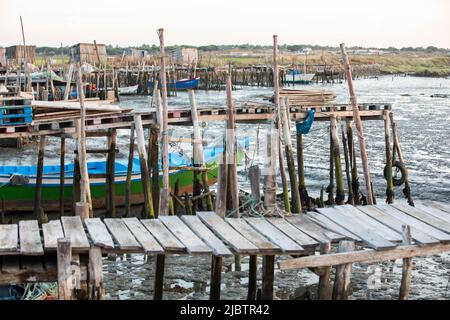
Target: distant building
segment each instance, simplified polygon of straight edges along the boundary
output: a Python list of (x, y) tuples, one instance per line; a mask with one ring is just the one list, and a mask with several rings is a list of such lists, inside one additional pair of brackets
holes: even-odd
[(71, 53), (73, 56), (75, 62), (87, 63), (92, 64), (106, 63), (107, 57), (106, 49), (106, 45), (102, 44), (97, 44), (97, 45), (89, 43), (80, 43), (71, 47)]
[(6, 52), (5, 48), (0, 47), (0, 66), (6, 66), (6, 59), (5, 50)]
[(149, 56), (149, 55), (148, 51), (139, 49), (130, 48), (125, 51), (125, 55), (134, 58), (145, 58)]
[(172, 56), (177, 63), (180, 64), (191, 64), (198, 61), (198, 52), (197, 48), (177, 48), (179, 49), (175, 49), (172, 53)]
[[(8, 47), (6, 49), (6, 59), (9, 60), (15, 60), (16, 64), (20, 64), (24, 61), (25, 55), (25, 47), (22, 45), (18, 45), (14, 46)], [(26, 46), (27, 59), (28, 63), (34, 64), (35, 63), (36, 51), (36, 46)]]

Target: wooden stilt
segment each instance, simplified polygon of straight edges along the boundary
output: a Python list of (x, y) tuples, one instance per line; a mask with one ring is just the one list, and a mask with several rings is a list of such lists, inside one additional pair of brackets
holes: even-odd
[(273, 296), (274, 292), (273, 293), (274, 273), (274, 263), (275, 259), (274, 255), (266, 255), (264, 256), (263, 257), (263, 265), (262, 286), (262, 290), (261, 299), (264, 300), (273, 300)]
[[(409, 296), (411, 279), (412, 277), (412, 257), (403, 259), (402, 276), (399, 295), (399, 300), (407, 300)], [(412, 241), (411, 234), (410, 225), (403, 225), (402, 228), (403, 241), (403, 245), (410, 245)]]
[(257, 255), (251, 255), (249, 258), (249, 274), (248, 289), (247, 300), (255, 300), (256, 296), (257, 286), (257, 270), (258, 264)]
[(221, 288), (221, 283), (222, 261), (222, 257), (214, 256), (213, 254), (212, 259), (211, 273), (210, 290), (210, 300), (220, 300)]
[(391, 128), (390, 121), (389, 112), (385, 111), (383, 115), (384, 120), (385, 134), (385, 139), (386, 161), (386, 166), (385, 171), (386, 175), (385, 178), (387, 183), (386, 194), (386, 201), (389, 205), (394, 202), (394, 187), (392, 173), (392, 166), (393, 164), (391, 150), (391, 139), (390, 132)]
[[(336, 272), (333, 291), (332, 298), (334, 300), (346, 300), (348, 297), (350, 286), (351, 273), (352, 269), (352, 264), (337, 265)], [(353, 241), (349, 241), (343, 240), (339, 244), (338, 252), (347, 252), (354, 251), (355, 245)]]
[(297, 142), (297, 162), (298, 172), (299, 180), (298, 178), (299, 186), (298, 185), (302, 206), (306, 205), (309, 209), (309, 197), (308, 193), (306, 189), (305, 178), (304, 164), (303, 145), (303, 136), (301, 133), (297, 132), (296, 136)]
[(158, 217), (159, 211), (160, 190), (159, 185), (159, 169), (158, 165), (159, 145), (158, 141), (159, 133), (159, 126), (155, 127), (151, 127), (150, 132), (149, 151), (150, 163), (149, 170), (151, 170), (151, 190), (155, 217)]
[[(215, 212), (221, 217), (224, 218), (226, 214), (226, 210), (227, 188), (227, 180), (228, 170), (226, 162), (226, 151), (225, 149), (221, 155), (219, 155), (218, 174), (217, 194), (216, 199), (216, 208)], [(226, 150), (226, 146), (224, 143), (224, 147)]]
[[(319, 281), (318, 288), (318, 299), (321, 300), (329, 300), (331, 299), (331, 295), (330, 278), (331, 268), (329, 267), (323, 267), (320, 271)], [(331, 243), (329, 242), (321, 245), (321, 254), (329, 254), (331, 251)]]
[(65, 199), (64, 195), (65, 185), (65, 138), (61, 136), (60, 160), (60, 178), (59, 199), (59, 203), (60, 215), (63, 216), (64, 214)]
[(80, 200), (80, 192), (81, 194), (80, 185), (80, 178), (81, 180), (80, 171), (79, 160), (78, 153), (77, 153), (74, 160), (74, 175), (73, 180), (72, 201), (72, 214), (76, 216), (76, 205)]
[(127, 171), (126, 185), (125, 196), (125, 216), (127, 217), (131, 216), (131, 187), (132, 171), (134, 159), (134, 156), (135, 132), (133, 124), (131, 127), (130, 134), (129, 153)]
[(339, 205), (343, 205), (345, 201), (345, 194), (344, 185), (340, 155), (338, 128), (337, 125), (337, 120), (335, 115), (331, 115), (331, 134), (332, 146), (333, 162), (335, 166), (336, 188), (336, 203)]
[(108, 140), (108, 148), (107, 165), (108, 187), (108, 197), (107, 195), (108, 203), (108, 207), (109, 215), (112, 219), (116, 217), (115, 190), (115, 151), (116, 147), (117, 131), (114, 129), (110, 129)]
[(103, 281), (102, 258), (101, 247), (92, 246), (89, 250), (89, 265), (88, 269), (89, 273), (89, 285), (88, 283), (89, 291), (89, 299), (94, 300), (105, 300), (105, 290), (103, 286)]
[(40, 223), (44, 223), (48, 221), (48, 218), (44, 212), (41, 205), (42, 195), (42, 186), (43, 170), (45, 151), (46, 140), (46, 136), (41, 136), (40, 139), (39, 144), (38, 161), (37, 166), (36, 185), (35, 189), (34, 210), (34, 215)]
[(328, 198), (326, 204), (330, 206), (334, 205), (334, 167), (333, 146), (333, 142), (331, 136), (331, 125), (330, 127), (330, 154), (329, 158), (330, 162), (329, 167), (329, 184), (327, 188)]
[(354, 205), (361, 205), (361, 197), (359, 189), (359, 180), (356, 159), (356, 153), (354, 140), (353, 138), (352, 121), (346, 121), (346, 125), (348, 141), (348, 145), (351, 174), (351, 179), (353, 199)]
[(58, 289), (58, 296), (59, 300), (73, 300), (73, 291), (72, 268), (71, 264), (72, 258), (72, 252), (70, 242), (68, 238), (62, 238), (57, 240), (57, 255)]
[(155, 273), (154, 290), (154, 300), (162, 300), (163, 296), (164, 277), (165, 261), (165, 255), (157, 255), (156, 260), (156, 269)]
[(280, 128), (277, 122), (278, 131), (278, 135), (281, 139), (278, 139), (278, 147), (279, 169), (282, 183), (283, 193), (284, 210), (289, 214), (291, 213), (291, 208), (289, 196), (289, 188), (286, 175), (285, 169), (284, 156), (283, 152), (280, 132)]
[(347, 133), (347, 132), (345, 127), (343, 123), (341, 127), (342, 133), (342, 140), (344, 155), (345, 165), (345, 169), (347, 182), (348, 192), (349, 194), (347, 202), (348, 204), (355, 205), (354, 200), (352, 185), (350, 167), (351, 167), (350, 160), (348, 144)]

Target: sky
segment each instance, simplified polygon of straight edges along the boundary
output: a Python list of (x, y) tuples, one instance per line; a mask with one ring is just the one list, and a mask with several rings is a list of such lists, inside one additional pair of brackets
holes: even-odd
[(163, 0), (159, 1), (117, 0), (39, 0), (0, 0), (0, 47), (22, 43), (19, 15), (23, 18), (27, 45), (50, 46), (70, 45), (80, 42), (93, 42), (124, 46), (158, 43), (156, 29), (165, 28), (166, 45), (185, 44), (196, 45), (219, 44), (255, 44), (268, 45), (272, 43), (272, 35), (278, 34), (280, 44), (312, 44), (337, 46), (344, 41), (349, 46), (382, 47), (433, 46), (450, 48), (450, 0), (270, 0)]

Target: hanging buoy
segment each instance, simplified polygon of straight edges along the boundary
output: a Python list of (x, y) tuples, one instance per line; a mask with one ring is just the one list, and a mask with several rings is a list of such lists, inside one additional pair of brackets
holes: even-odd
[[(393, 171), (395, 168), (395, 172), (392, 174), (393, 184), (395, 186), (402, 186), (407, 178), (407, 172), (406, 168), (403, 163), (399, 161), (395, 161), (393, 165), (392, 164)], [(384, 177), (387, 181), (387, 166), (385, 166), (384, 171)], [(398, 176), (399, 172), (402, 175)]]

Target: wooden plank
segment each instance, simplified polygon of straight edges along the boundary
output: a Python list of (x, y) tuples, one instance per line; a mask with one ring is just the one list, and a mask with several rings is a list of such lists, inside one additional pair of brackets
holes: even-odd
[(433, 207), (445, 212), (450, 213), (450, 205), (441, 202), (426, 200), (422, 202), (428, 206)]
[(141, 249), (141, 247), (133, 235), (122, 220), (118, 219), (104, 219), (104, 222), (109, 231), (116, 242), (118, 246), (121, 250), (137, 250)]
[(225, 218), (226, 222), (230, 225), (243, 236), (247, 239), (249, 239), (253, 244), (257, 246), (261, 254), (277, 254), (281, 253), (281, 248), (268, 240), (267, 238), (262, 235), (249, 225), (244, 219), (238, 218)]
[(16, 224), (12, 224), (8, 225), (0, 225), (0, 254), (9, 253), (16, 253), (18, 249), (18, 225)]
[(382, 251), (370, 250), (372, 249), (351, 252), (339, 253), (324, 255), (315, 255), (282, 261), (278, 263), (281, 270), (288, 270), (304, 268), (313, 268), (352, 263), (365, 263), (369, 264), (392, 260), (421, 256), (430, 256), (448, 252), (450, 251), (450, 244), (439, 244), (432, 246), (400, 246), (396, 248)]
[(345, 236), (335, 233), (324, 228), (318, 224), (305, 217), (302, 215), (293, 215), (291, 216), (286, 216), (285, 219), (291, 224), (311, 237), (315, 239), (319, 242), (323, 244), (330, 243), (328, 242), (342, 240), (346, 238)]
[(450, 235), (447, 234), (419, 220), (391, 206), (383, 204), (384, 205), (376, 205), (377, 208), (401, 221), (405, 224), (411, 227), (416, 228), (425, 233), (437, 239), (442, 242), (450, 242)]
[[(362, 213), (367, 215), (389, 227), (395, 230), (402, 230), (403, 225), (406, 225), (402, 221), (392, 216), (385, 213), (378, 208), (371, 206), (359, 206), (356, 208), (362, 212)], [(426, 245), (433, 244), (438, 244), (439, 240), (418, 229), (414, 227), (411, 227), (411, 231), (412, 237), (417, 243)]]
[(60, 238), (64, 238), (64, 234), (62, 226), (60, 220), (53, 220), (47, 223), (43, 224), (42, 223), (42, 227), (44, 242), (44, 249), (47, 250), (52, 251), (57, 249), (57, 240)]
[(38, 221), (36, 220), (30, 220), (26, 221), (20, 221), (19, 224), (20, 251), (21, 255), (31, 255), (29, 256), (42, 255), (44, 253), (40, 235)]
[(85, 219), (84, 222), (85, 225), (92, 241), (94, 246), (105, 248), (114, 248), (114, 242), (106, 227), (100, 218), (91, 218), (89, 219)]
[(225, 220), (218, 216), (213, 212), (197, 212), (197, 216), (220, 238), (232, 248), (236, 253), (243, 254), (255, 254), (259, 251), (257, 247), (228, 224)]
[(434, 207), (428, 206), (423, 205), (420, 201), (415, 201), (414, 204), (416, 208), (425, 212), (435, 217), (445, 221), (448, 223), (450, 223), (450, 214), (446, 212)]
[(207, 246), (189, 227), (184, 224), (182, 220), (176, 216), (160, 216), (159, 218), (166, 227), (184, 244), (189, 254), (212, 254), (212, 249)]
[(219, 239), (202, 223), (198, 217), (194, 216), (183, 215), (181, 218), (186, 225), (203, 241), (213, 250), (213, 254), (216, 256), (224, 257), (233, 255), (231, 251), (225, 246), (223, 242)]
[(443, 220), (427, 213), (414, 207), (408, 206), (410, 205), (400, 204), (393, 204), (392, 206), (403, 212), (432, 226), (438, 229), (447, 233), (450, 233), (450, 224)]
[(139, 221), (137, 218), (133, 217), (134, 218), (123, 218), (122, 220), (131, 232), (147, 254), (160, 254), (164, 253), (164, 249), (161, 247), (157, 241), (143, 225)]
[(303, 247), (298, 244), (290, 238), (284, 234), (273, 225), (263, 218), (244, 218), (253, 228), (262, 234), (266, 237), (271, 241), (278, 245), (284, 252), (289, 253), (300, 253), (304, 251)]
[(315, 240), (295, 227), (286, 220), (282, 218), (271, 217), (266, 220), (268, 221), (280, 231), (285, 234), (301, 246), (306, 247), (313, 247), (318, 245), (319, 243)]
[(359, 222), (372, 230), (376, 230), (377, 233), (384, 238), (390, 241), (398, 242), (402, 242), (401, 228), (397, 233), (397, 230), (393, 230), (389, 228), (368, 216), (364, 214), (353, 206), (349, 205), (345, 205), (343, 206), (335, 206), (334, 208), (341, 212), (341, 213), (349, 218)]
[(63, 216), (61, 219), (62, 224), (65, 236), (65, 237), (69, 239), (72, 250), (88, 250), (90, 247), (89, 242), (85, 233), (80, 217), (77, 216), (73, 217)]
[(305, 216), (306, 218), (311, 220), (316, 223), (333, 232), (336, 232), (345, 236), (349, 239), (353, 239), (357, 241), (361, 241), (361, 238), (354, 234), (341, 227), (341, 226), (337, 224), (333, 221), (322, 215), (316, 212), (308, 212)]
[(345, 229), (355, 234), (359, 237), (370, 247), (377, 250), (384, 250), (395, 247), (396, 245), (379, 235), (375, 230), (365, 226), (360, 223), (354, 219), (350, 219), (344, 215), (340, 213), (340, 211), (334, 208), (318, 208), (316, 210)]
[(155, 238), (164, 249), (166, 252), (179, 253), (186, 253), (186, 247), (169, 231), (159, 219), (148, 219), (144, 220), (141, 220), (141, 222), (146, 228)]

